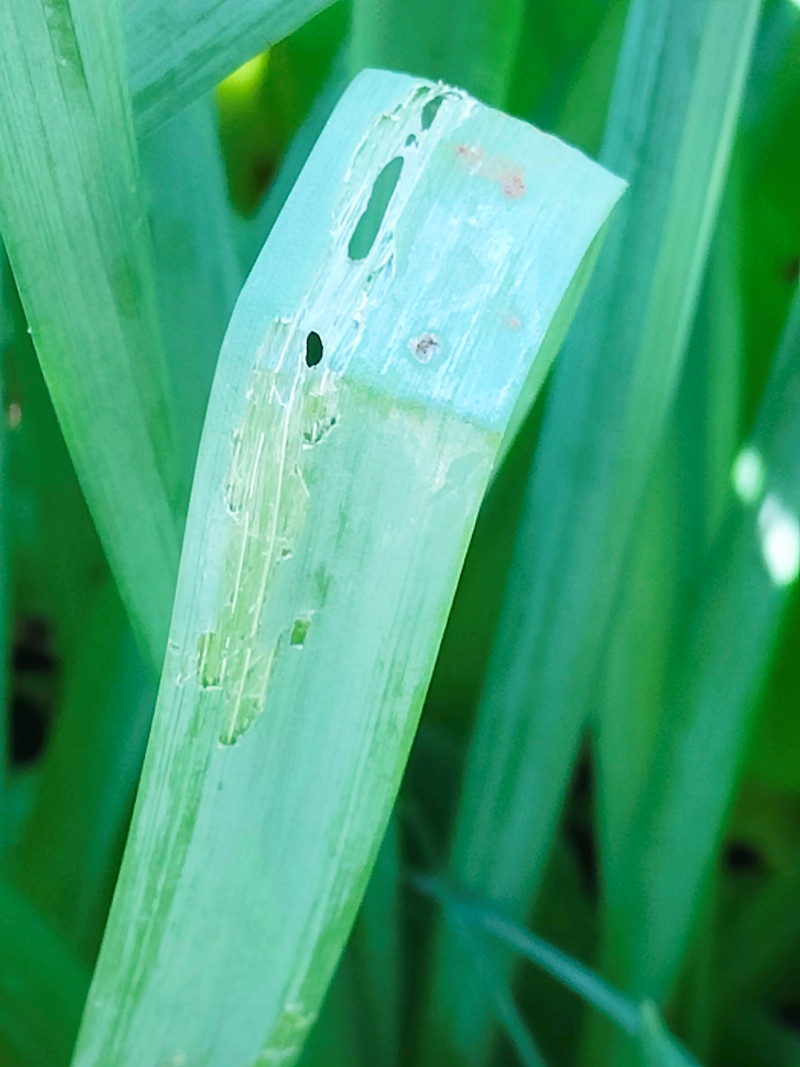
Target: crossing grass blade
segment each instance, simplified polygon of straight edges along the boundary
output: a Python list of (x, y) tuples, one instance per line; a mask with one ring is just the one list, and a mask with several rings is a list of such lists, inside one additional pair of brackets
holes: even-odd
[(177, 3), (166, 0), (124, 0), (124, 23), (131, 91), (137, 131), (141, 135), (151, 132), (161, 123), (187, 106), (248, 60), (289, 35), (330, 4), (333, 0), (193, 0)]
[(44, 375), (86, 498), (134, 626), (156, 667), (162, 660), (177, 565), (183, 502), (163, 358), (145, 207), (141, 193), (116, 6), (75, 0), (54, 5), (47, 0), (4, 6), (0, 36), (0, 226)]
[[(635, 0), (630, 9), (601, 158), (632, 185), (557, 366), (533, 466), (500, 621), (473, 735), (455, 825), (450, 867), (453, 880), (522, 918), (538, 889), (584, 725), (627, 542), (665, 428), (687, 340), (727, 164), (759, 7), (757, 0), (729, 4)], [(444, 937), (437, 947), (422, 1062), (475, 1062), (487, 1054), (491, 1033), (488, 1007), (462, 988), (463, 963), (458, 945)]]
[[(477, 930), (503, 943), (520, 957), (528, 960), (584, 999), (640, 1045), (649, 1067), (698, 1067), (693, 1058), (666, 1030), (655, 1005), (648, 1001), (639, 1003), (620, 993), (586, 967), (516, 923), (487, 907), (456, 893), (437, 878), (429, 876), (416, 876), (412, 883), (419, 891), (438, 901), (448, 914), (449, 920), (456, 919), (458, 927)], [(498, 984), (496, 975), (493, 984)]]
[(236, 1065), (291, 1063), (301, 1050), (347, 936), (393, 804), (470, 532), (502, 438), (571, 283), (623, 189), (623, 183), (551, 137), (478, 104), (461, 92), (379, 72), (366, 72), (355, 81), (325, 128), (240, 297), (220, 357), (198, 461), (166, 661), (131, 833), (77, 1048), (74, 1067), (186, 1057)]

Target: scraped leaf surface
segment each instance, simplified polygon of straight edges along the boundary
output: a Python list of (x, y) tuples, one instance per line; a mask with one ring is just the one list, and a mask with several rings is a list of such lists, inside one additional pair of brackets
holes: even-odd
[(237, 304), (220, 359), (200, 450), (162, 685), (133, 825), (75, 1060), (80, 1067), (156, 1061), (238, 1065), (291, 1063), (302, 1048), (349, 930), (398, 787), (472, 525), (506, 427), (537, 364), (550, 329), (624, 184), (574, 150), (447, 87), (369, 71), (355, 80), (321, 136)]

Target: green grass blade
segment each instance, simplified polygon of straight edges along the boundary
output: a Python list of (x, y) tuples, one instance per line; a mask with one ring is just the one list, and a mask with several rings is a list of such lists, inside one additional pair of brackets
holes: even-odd
[[(3, 416), (0, 426), (0, 856), (4, 851), (8, 829), (5, 814), (9, 752), (9, 727), (7, 713), (8, 703), (7, 676), (9, 628), (11, 568), (8, 549), (9, 545), (8, 512), (8, 448), (5, 412), (7, 401), (4, 382), (0, 378), (0, 412)], [(7, 276), (4, 252), (0, 248), (0, 375), (4, 375), (7, 362), (7, 353), (14, 340), (14, 323), (8, 291), (9, 280)]]
[(775, 365), (752, 441), (738, 454), (733, 473), (735, 497), (707, 565), (694, 607), (681, 630), (683, 635), (669, 673), (662, 716), (654, 744), (650, 779), (635, 813), (620, 879), (627, 891), (614, 905), (615, 970), (633, 990), (663, 1002), (672, 991), (723, 830), (765, 674), (800, 564), (800, 358), (800, 302), (797, 298)]
[(359, 977), (360, 998), (366, 1007), (367, 1024), (376, 1050), (370, 1061), (378, 1067), (396, 1067), (399, 1063), (401, 1027), (400, 1015), (403, 979), (401, 953), (400, 872), (400, 858), (397, 822), (394, 816), (390, 821), (374, 865), (351, 942)]
[(4, 6), (0, 28), (0, 225), (32, 334), (58, 417), (122, 596), (155, 665), (162, 659), (178, 557), (181, 496), (158, 324), (146, 215), (141, 196), (127, 89), (122, 78), (121, 49), (114, 5), (78, 0), (55, 4), (47, 0)]
[(168, 366), (175, 408), (182, 467), (187, 484), (191, 483), (204, 417), (220, 345), (244, 276), (237, 259), (224, 170), (220, 155), (213, 99), (208, 95), (167, 122), (142, 143), (142, 167), (150, 191), (150, 221), (163, 331), (169, 337)]
[[(625, 576), (614, 611), (614, 626), (609, 632), (594, 710), (596, 797), (604, 907), (629, 890), (621, 881), (631, 819), (651, 771), (650, 758), (661, 712), (663, 688), (675, 640), (692, 597), (704, 554), (718, 528), (728, 493), (730, 470), (737, 442), (742, 351), (736, 295), (736, 259), (731, 236), (736, 232), (731, 210), (724, 210), (709, 260), (709, 267), (676, 405), (654, 474), (647, 488), (625, 565)], [(596, 1062), (597, 1049), (588, 1053), (587, 1062)]]
[[(623, 183), (561, 143), (451, 90), (380, 72), (367, 72), (354, 82), (321, 136), (237, 303), (221, 354), (200, 450), (166, 662), (133, 824), (74, 1064), (110, 1067), (175, 1056), (237, 1065), (290, 1063), (298, 1056), (349, 931), (397, 791), (469, 535), (505, 429), (572, 278), (622, 191)], [(386, 175), (399, 177), (383, 217), (373, 209)]]
[(0, 1055), (4, 1062), (25, 1067), (60, 1067), (68, 1062), (89, 983), (89, 975), (72, 952), (24, 896), (4, 878), (0, 878), (0, 957), (4, 963), (0, 971)]
[(640, 1004), (619, 992), (585, 966), (521, 926), (489, 908), (456, 894), (437, 878), (429, 876), (417, 876), (412, 883), (419, 891), (434, 898), (459, 919), (459, 924), (482, 930), (565, 985), (615, 1024), (623, 1032), (640, 1042), (649, 1063), (663, 1067), (696, 1067), (695, 1061), (666, 1030), (655, 1005), (646, 1001)]
[[(9, 489), (15, 501), (10, 520), (14, 568), (17, 576), (15, 611), (32, 612), (48, 620), (59, 657), (67, 661), (81, 646), (91, 600), (86, 591), (105, 578), (107, 566), (52, 405), (11, 274), (7, 275), (7, 297), (14, 323), (14, 333), (5, 368), (18, 410), (18, 423), (7, 434)], [(21, 517), (30, 512), (24, 524)]]
[(86, 961), (94, 960), (118, 860), (137, 784), (155, 700), (154, 684), (133, 640), (128, 621), (113, 585), (109, 580), (95, 599), (80, 655), (67, 664), (61, 708), (42, 764), (33, 807), (14, 857), (18, 883), (35, 906), (56, 926)]
[(354, 70), (372, 66), (380, 66), (458, 85), (491, 105), (503, 106), (508, 90), (524, 13), (524, 0), (502, 0), (489, 4), (481, 0), (463, 0), (455, 19), (451, 5), (443, 0), (354, 0), (351, 62)]
[[(523, 917), (540, 883), (586, 715), (627, 540), (663, 435), (687, 339), (729, 153), (759, 6), (757, 0), (735, 0), (735, 4), (635, 0), (629, 15), (602, 156), (607, 165), (631, 180), (631, 194), (625, 201), (555, 373), (519, 531), (504, 606), (473, 737), (457, 816), (451, 863), (453, 881)], [(444, 942), (437, 948), (427, 1043), (432, 1061), (452, 1054), (456, 1062), (474, 1062), (491, 1039), (488, 1012), (462, 991), (459, 947)]]
[(330, 4), (333, 0), (194, 0), (178, 3), (167, 0), (124, 0), (125, 32), (131, 88), (137, 130), (140, 134), (151, 132), (156, 126), (188, 105), (249, 59), (286, 37)]

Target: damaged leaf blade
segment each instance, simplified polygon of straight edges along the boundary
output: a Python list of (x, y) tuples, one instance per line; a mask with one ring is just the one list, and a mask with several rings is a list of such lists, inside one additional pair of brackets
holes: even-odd
[(352, 84), (323, 132), (237, 303), (221, 354), (199, 453), (164, 673), (132, 828), (74, 1062), (79, 1067), (149, 1062), (224, 1063), (232, 1067), (292, 1063), (302, 1047), (352, 923), (397, 791), (472, 527), (505, 431), (545, 370), (540, 366), (578, 290), (623, 183), (557, 140), (476, 103), (462, 92), (370, 70)]

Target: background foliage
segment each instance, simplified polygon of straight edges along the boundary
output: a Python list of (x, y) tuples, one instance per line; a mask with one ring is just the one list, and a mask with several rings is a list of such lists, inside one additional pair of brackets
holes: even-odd
[[(111, 900), (154, 703), (189, 485), (218, 349), (236, 297), (315, 139), (352, 74), (375, 65), (447, 81), (576, 145), (631, 183), (590, 286), (545, 389), (492, 482), (469, 550), (400, 797), (354, 932), (304, 1055), (304, 1064), (672, 1064), (800, 1064), (800, 762), (798, 565), (800, 561), (800, 7), (788, 0), (569, 0), (554, 6), (523, 0), (339, 0), (335, 3), (129, 0), (124, 5), (38, 0), (23, 11), (7, 0), (0, 11), (0, 227), (5, 248), (0, 314), (4, 403), (0, 531), (5, 749), (0, 780), (0, 1062), (19, 1067), (68, 1063)], [(76, 48), (85, 74), (71, 83)], [(38, 115), (54, 137), (36, 139)]]

